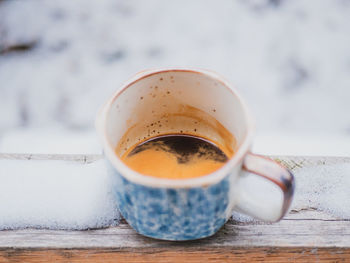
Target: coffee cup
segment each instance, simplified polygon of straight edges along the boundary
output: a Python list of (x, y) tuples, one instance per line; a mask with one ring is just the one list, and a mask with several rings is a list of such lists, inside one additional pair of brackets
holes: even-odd
[[(281, 219), (288, 210), (292, 200), (294, 189), (294, 178), (291, 172), (278, 163), (268, 158), (251, 153), (250, 149), (254, 138), (254, 122), (248, 107), (235, 90), (224, 78), (213, 72), (205, 70), (173, 68), (142, 71), (121, 86), (118, 90), (103, 106), (99, 112), (96, 121), (96, 126), (110, 170), (116, 181), (115, 194), (120, 212), (127, 222), (140, 234), (157, 239), (170, 240), (191, 240), (203, 238), (213, 235), (225, 224), (235, 210), (264, 221), (275, 222)], [(229, 144), (235, 152), (220, 169), (202, 176), (184, 179), (174, 178), (159, 178), (137, 172), (125, 164), (120, 157), (130, 147), (140, 141), (156, 135), (175, 133), (186, 133), (190, 131), (213, 140)], [(273, 184), (281, 191), (282, 201), (277, 205), (250, 194), (242, 182), (243, 174), (253, 174)], [(217, 124), (211, 122), (201, 126), (201, 113), (216, 120)], [(149, 129), (151, 123), (162, 123), (155, 129)], [(226, 132), (222, 132), (223, 128), (233, 135), (233, 140)], [(177, 121), (167, 121), (170, 116)], [(257, 191), (265, 191), (263, 187)]]

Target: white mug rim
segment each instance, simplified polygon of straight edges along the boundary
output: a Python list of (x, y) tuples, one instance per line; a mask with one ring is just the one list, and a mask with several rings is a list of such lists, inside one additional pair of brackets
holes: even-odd
[[(114, 168), (120, 173), (120, 175), (132, 182), (146, 186), (161, 188), (184, 188), (209, 186), (219, 182), (230, 173), (234, 167), (240, 164), (244, 157), (249, 151), (255, 131), (255, 127), (254, 122), (249, 110), (244, 101), (233, 86), (221, 76), (214, 72), (207, 70), (195, 68), (180, 68), (166, 68), (146, 70), (138, 73), (133, 77), (124, 83), (102, 107), (97, 116), (95, 125), (101, 141), (105, 155)], [(247, 123), (247, 131), (242, 141), (235, 154), (230, 158), (228, 162), (219, 169), (210, 174), (195, 178), (181, 179), (170, 179), (153, 177), (136, 172), (123, 163), (119, 157), (114, 153), (114, 148), (109, 141), (106, 130), (106, 118), (109, 111), (114, 102), (122, 92), (141, 79), (164, 72), (188, 72), (200, 74), (203, 74), (218, 81), (236, 97), (242, 105), (244, 117)]]

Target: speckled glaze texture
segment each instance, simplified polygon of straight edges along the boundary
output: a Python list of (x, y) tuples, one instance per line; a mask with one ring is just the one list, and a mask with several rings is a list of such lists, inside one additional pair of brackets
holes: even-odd
[(143, 235), (158, 239), (171, 240), (189, 240), (198, 239), (210, 236), (217, 232), (226, 222), (226, 212), (229, 202), (229, 183), (228, 176), (216, 184), (206, 187), (184, 188), (158, 188), (150, 187), (134, 183), (121, 176), (113, 167), (110, 171), (114, 173), (116, 180), (116, 196), (120, 211), (128, 223), (138, 232)]

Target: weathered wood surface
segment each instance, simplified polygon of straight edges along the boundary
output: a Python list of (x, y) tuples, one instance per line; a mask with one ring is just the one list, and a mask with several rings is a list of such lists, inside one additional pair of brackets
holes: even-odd
[[(225, 262), (235, 260), (239, 262), (258, 262), (264, 260), (272, 262), (316, 262), (322, 260), (332, 262), (350, 262), (350, 221), (337, 218), (307, 206), (299, 210), (291, 210), (287, 216), (278, 223), (270, 224), (259, 222), (238, 222), (231, 220), (215, 235), (206, 239), (188, 242), (172, 242), (155, 240), (139, 235), (123, 221), (119, 226), (105, 229), (82, 231), (63, 231), (39, 229), (31, 229), (0, 231), (0, 262), (31, 262), (59, 260), (69, 262), (76, 262), (80, 261), (89, 262), (153, 262), (157, 261), (168, 262), (202, 262), (206, 260), (217, 262)], [(350, 163), (350, 157), (314, 157), (270, 156), (293, 170), (319, 165), (327, 165), (341, 163)], [(55, 160), (63, 160), (89, 163), (102, 158), (102, 155), (54, 155), (20, 154), (0, 154), (0, 159)]]

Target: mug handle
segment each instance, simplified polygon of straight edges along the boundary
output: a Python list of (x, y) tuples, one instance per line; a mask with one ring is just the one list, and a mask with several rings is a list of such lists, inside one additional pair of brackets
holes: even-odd
[(248, 193), (244, 188), (239, 188), (238, 202), (236, 208), (237, 210), (246, 214), (265, 221), (275, 222), (281, 219), (289, 209), (293, 196), (295, 185), (294, 176), (290, 171), (278, 163), (266, 157), (248, 152), (243, 162), (243, 170), (262, 177), (275, 184), (282, 190), (283, 196), (283, 201), (282, 206), (270, 206), (263, 201), (265, 200), (257, 200), (257, 198)]

